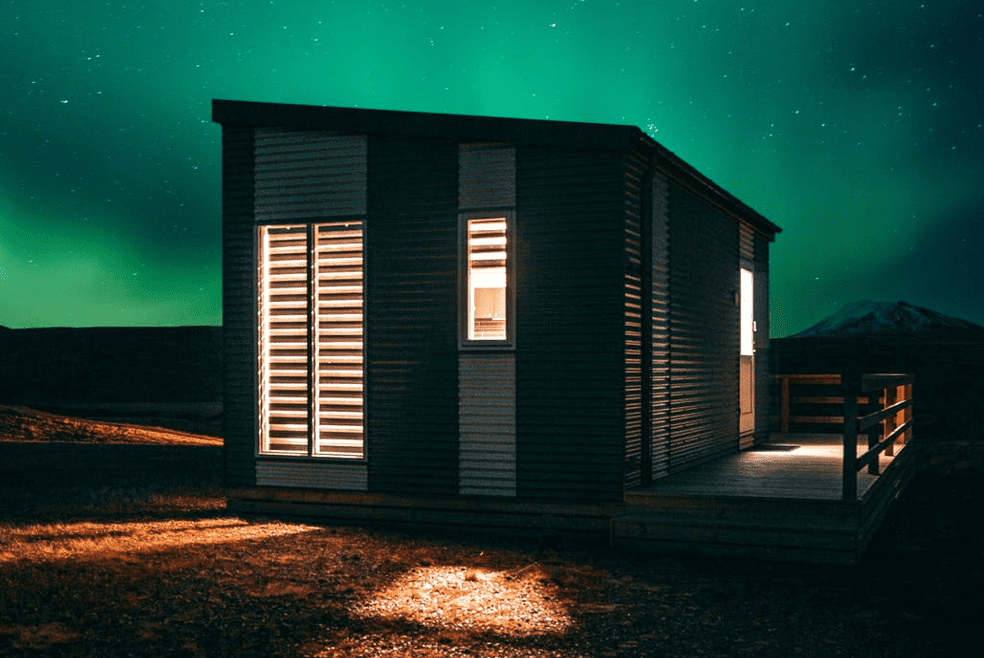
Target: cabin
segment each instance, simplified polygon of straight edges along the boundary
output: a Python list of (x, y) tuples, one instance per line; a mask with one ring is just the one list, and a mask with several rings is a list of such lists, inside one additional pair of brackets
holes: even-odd
[(604, 528), (630, 492), (766, 440), (769, 433), (769, 248), (780, 228), (718, 186), (636, 127), (611, 125), (215, 100), (212, 119), (222, 127), (225, 474), (239, 508), (322, 514), (342, 519)]

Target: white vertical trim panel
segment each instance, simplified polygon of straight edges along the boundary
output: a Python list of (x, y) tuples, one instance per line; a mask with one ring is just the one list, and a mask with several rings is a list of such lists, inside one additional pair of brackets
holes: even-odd
[(516, 366), (514, 353), (475, 353), (461, 353), (459, 360), (459, 494), (516, 496)]
[(301, 220), (328, 217), (365, 215), (367, 206), (367, 137), (363, 135), (337, 135), (326, 132), (289, 130), (274, 128), (257, 128), (255, 139), (255, 217), (256, 221)]
[(515, 148), (504, 144), (489, 143), (459, 144), (459, 210), (471, 210), (515, 206), (516, 188), (515, 174), (516, 168), (515, 162), (516, 156)]
[(342, 462), (302, 462), (298, 461), (258, 460), (256, 464), (256, 482), (258, 486), (267, 486), (358, 491), (368, 491), (368, 468), (365, 462), (346, 463)]

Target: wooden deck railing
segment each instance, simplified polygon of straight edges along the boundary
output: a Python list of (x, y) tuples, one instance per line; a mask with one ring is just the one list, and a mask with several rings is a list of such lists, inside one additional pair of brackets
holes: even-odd
[[(836, 427), (843, 440), (842, 498), (853, 502), (857, 496), (857, 472), (866, 467), (869, 474), (880, 474), (879, 456), (883, 453), (893, 457), (897, 444), (905, 444), (912, 438), (913, 416), (913, 374), (874, 374), (848, 373), (842, 374), (786, 374), (773, 376), (780, 384), (779, 424), (783, 434), (790, 434), (793, 427), (801, 432), (803, 427)], [(858, 437), (861, 433), (867, 436), (867, 450), (858, 455)], [(791, 395), (791, 389), (795, 385), (798, 395)]]

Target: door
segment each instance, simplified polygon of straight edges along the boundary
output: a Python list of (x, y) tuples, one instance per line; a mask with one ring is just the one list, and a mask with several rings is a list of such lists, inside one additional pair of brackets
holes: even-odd
[(741, 273), (740, 306), (741, 325), (740, 332), (740, 421), (739, 425), (740, 447), (744, 448), (751, 445), (755, 428), (755, 397), (754, 393), (755, 385), (754, 340), (755, 322), (754, 324), (753, 275), (752, 271), (742, 268)]

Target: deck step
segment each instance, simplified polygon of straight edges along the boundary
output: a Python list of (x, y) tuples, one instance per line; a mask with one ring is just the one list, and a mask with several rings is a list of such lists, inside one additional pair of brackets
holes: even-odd
[(837, 555), (844, 554), (844, 561), (856, 551), (859, 518), (856, 514), (827, 516), (805, 513), (771, 514), (751, 511), (702, 509), (692, 510), (677, 509), (661, 510), (634, 507), (613, 520), (612, 534), (616, 542), (658, 549), (667, 547), (675, 549), (686, 548), (709, 553), (718, 553), (742, 546), (746, 552), (758, 548), (795, 549), (815, 552), (832, 551)]
[(722, 527), (727, 526), (754, 529), (775, 529), (811, 532), (855, 532), (858, 527), (858, 515), (849, 513), (825, 515), (807, 511), (797, 512), (771, 513), (765, 511), (730, 509), (675, 509), (657, 510), (627, 506), (626, 513), (616, 518), (629, 523), (656, 525), (682, 525)]

